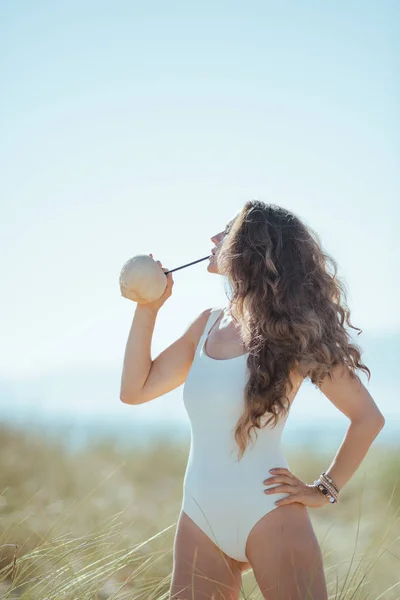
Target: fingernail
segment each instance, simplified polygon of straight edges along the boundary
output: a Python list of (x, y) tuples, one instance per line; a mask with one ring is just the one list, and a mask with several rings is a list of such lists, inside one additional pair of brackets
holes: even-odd
[(271, 473), (275, 472), (275, 469), (273, 468), (274, 469), (270, 469), (269, 472)]

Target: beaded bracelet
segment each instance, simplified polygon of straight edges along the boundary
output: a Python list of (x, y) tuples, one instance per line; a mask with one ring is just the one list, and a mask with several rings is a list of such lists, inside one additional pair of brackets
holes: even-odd
[(337, 495), (327, 487), (327, 485), (323, 483), (320, 479), (316, 479), (313, 483), (316, 488), (325, 496), (328, 498), (330, 503), (336, 503), (339, 501)]
[(337, 485), (329, 475), (325, 472), (324, 471), (321, 475), (321, 477), (327, 480), (335, 490), (337, 493), (338, 495), (340, 491)]
[(337, 500), (339, 496), (339, 493), (330, 483), (322, 474), (319, 478), (320, 482), (325, 486), (333, 497)]

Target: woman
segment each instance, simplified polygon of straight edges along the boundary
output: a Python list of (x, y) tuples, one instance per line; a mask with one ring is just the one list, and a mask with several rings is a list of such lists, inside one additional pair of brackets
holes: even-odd
[[(184, 384), (183, 400), (190, 419), (192, 439), (183, 488), (183, 499), (174, 542), (174, 560), (170, 598), (176, 600), (239, 599), (242, 571), (252, 568), (263, 597), (269, 600), (325, 600), (327, 595), (321, 552), (307, 510), (337, 502), (342, 489), (357, 469), (384, 424), (384, 417), (354, 371), (359, 368), (370, 376), (370, 371), (361, 361), (360, 348), (351, 342), (344, 325), (362, 331), (351, 324), (344, 286), (337, 274), (337, 264), (322, 248), (317, 234), (292, 213), (278, 206), (250, 200), (223, 230), (210, 238), (215, 246), (209, 259), (208, 272), (225, 275), (232, 290), (228, 307), (204, 310), (178, 339), (152, 361), (150, 353), (152, 336), (158, 311), (172, 293), (173, 277), (168, 273), (167, 289), (158, 301), (137, 306), (126, 348), (121, 385), (121, 401), (131, 404), (143, 404)], [(292, 403), (305, 377), (309, 378), (350, 421), (346, 436), (331, 464), (313, 483), (302, 482), (290, 469), (281, 447), (281, 435)]]

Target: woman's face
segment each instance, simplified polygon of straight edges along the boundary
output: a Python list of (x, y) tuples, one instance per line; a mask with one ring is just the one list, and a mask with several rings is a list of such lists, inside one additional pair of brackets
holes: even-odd
[(208, 272), (213, 273), (219, 274), (217, 263), (216, 254), (217, 254), (222, 243), (229, 230), (234, 222), (235, 218), (228, 222), (224, 230), (217, 233), (210, 238), (215, 245), (211, 250), (213, 254), (210, 256), (207, 268)]

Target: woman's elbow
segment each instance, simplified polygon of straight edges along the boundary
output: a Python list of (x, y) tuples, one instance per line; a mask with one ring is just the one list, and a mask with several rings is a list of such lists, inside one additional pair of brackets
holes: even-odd
[(383, 414), (378, 410), (373, 413), (373, 414), (369, 416), (367, 420), (370, 426), (371, 427), (379, 431), (384, 427), (385, 423), (385, 418)]
[(384, 427), (385, 423), (385, 418), (384, 416), (380, 411), (378, 417), (378, 421), (380, 429), (382, 429)]
[(120, 396), (120, 401), (125, 404), (132, 405), (138, 404), (139, 402), (134, 398), (128, 396), (121, 393)]

